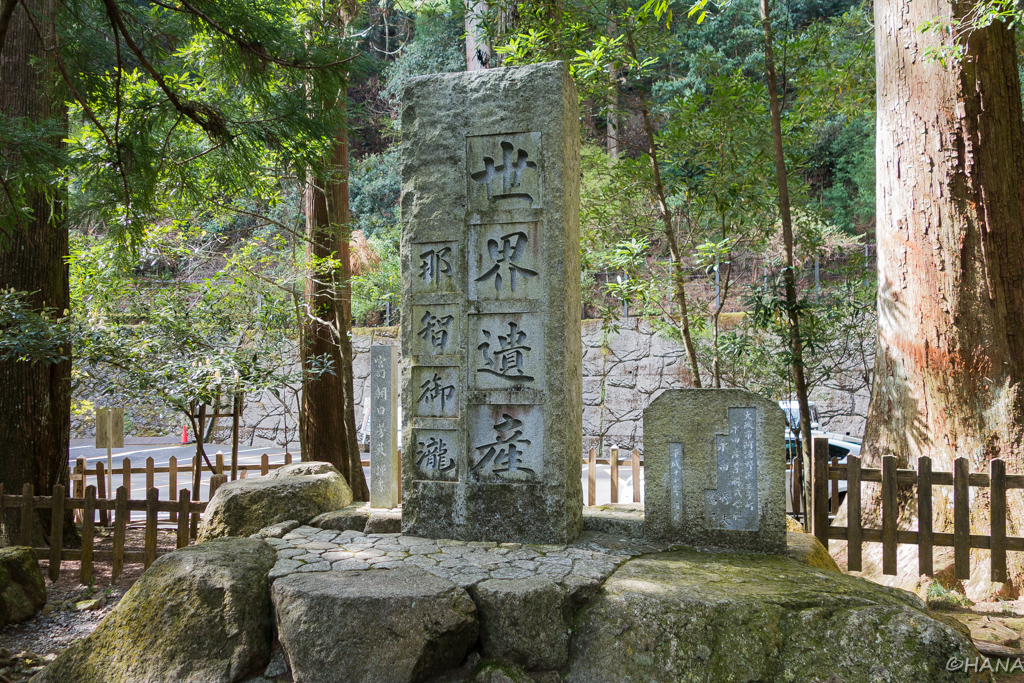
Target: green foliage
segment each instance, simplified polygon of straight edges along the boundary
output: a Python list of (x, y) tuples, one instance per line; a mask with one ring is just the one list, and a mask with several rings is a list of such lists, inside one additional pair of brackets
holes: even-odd
[(397, 148), (393, 148), (382, 154), (368, 156), (353, 165), (350, 177), (350, 204), (353, 230), (362, 230), (367, 238), (388, 233), (399, 221), (399, 201), (401, 190), (401, 182), (399, 170), (399, 154)]
[(66, 311), (62, 312), (33, 308), (28, 300), (29, 293), (10, 290), (0, 292), (0, 361), (5, 362), (15, 361), (37, 363), (48, 365), (68, 360), (72, 333)]
[(416, 15), (415, 40), (404, 47), (400, 55), (391, 66), (387, 73), (387, 79), (380, 96), (397, 107), (404, 81), (411, 77), (433, 73), (465, 71), (466, 63), (462, 38), (464, 31), (462, 2), (441, 3), (433, 7), (424, 5)]

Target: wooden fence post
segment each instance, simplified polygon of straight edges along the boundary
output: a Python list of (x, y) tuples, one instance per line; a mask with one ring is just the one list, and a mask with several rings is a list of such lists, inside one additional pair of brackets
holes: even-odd
[[(192, 500), (199, 502), (201, 493), (200, 491), (201, 481), (201, 462), (200, 458), (197, 454), (193, 459), (194, 488), (192, 492)], [(194, 512), (189, 515), (190, 519), (189, 528), (190, 538), (197, 538), (199, 519), (199, 514)]]
[[(96, 488), (96, 497), (103, 500), (107, 499), (106, 472), (105, 466), (102, 461), (97, 461), (96, 466), (97, 483)], [(110, 518), (109, 511), (104, 507), (100, 512), (100, 525), (107, 528), (110, 524)]]
[(287, 465), (292, 463), (292, 455), (290, 452), (286, 451), (284, 455), (284, 464)]
[[(76, 459), (75, 473), (81, 476), (80, 480), (76, 478), (75, 482), (70, 486), (69, 493), (71, 497), (80, 498), (84, 497), (84, 493), (86, 485), (86, 480), (88, 468), (86, 459), (83, 456)], [(73, 515), (76, 520), (81, 521), (82, 517), (81, 511), (75, 510)]]
[(220, 475), (224, 474), (225, 464), (224, 454), (222, 450), (218, 450), (215, 455), (215, 466), (216, 474)]
[(65, 497), (65, 490), (63, 486), (58, 484), (53, 486), (51, 501), (51, 523), (50, 546), (48, 574), (51, 581), (56, 582), (59, 578), (62, 556)]
[(147, 488), (146, 501), (146, 520), (144, 542), (144, 567), (148, 569), (156, 558), (157, 534), (157, 522), (159, 494), (159, 490), (154, 487)]
[(20, 525), (20, 544), (24, 546), (33, 547), (32, 534), (34, 511), (33, 501), (34, 491), (34, 486), (30, 483), (23, 484), (22, 495), (22, 501)]
[(969, 486), (970, 466), (967, 458), (961, 457), (955, 459), (954, 464), (954, 569), (955, 579), (966, 580), (970, 579), (970, 527)]
[[(830, 469), (829, 479), (830, 493), (830, 513), (833, 515), (838, 514), (839, 504), (838, 475), (832, 474)], [(836, 468), (839, 465), (838, 458), (834, 457), (831, 460), (831, 465)]]
[(888, 454), (882, 458), (882, 480), (881, 493), (882, 515), (883, 569), (883, 574), (896, 575), (897, 571), (897, 522), (898, 518), (897, 477), (897, 457)]
[(992, 582), (1005, 582), (1007, 578), (1006, 549), (1006, 483), (1005, 462), (998, 458), (990, 461), (990, 494), (991, 578)]
[(178, 492), (177, 531), (177, 535), (176, 548), (182, 548), (188, 545), (189, 541), (189, 505), (190, 493), (188, 489), (183, 489)]
[(149, 489), (153, 488), (155, 484), (155, 465), (154, 458), (150, 456), (146, 461), (146, 484), (145, 489), (147, 492), (147, 497)]
[(125, 457), (122, 462), (122, 485), (126, 490), (126, 496), (129, 500), (131, 497), (132, 483), (131, 476), (132, 478), (132, 466), (130, 458)]
[(227, 475), (222, 474), (218, 474), (210, 477), (209, 488), (209, 500), (212, 500), (217, 491), (221, 485), (227, 482)]
[(932, 467), (931, 458), (927, 456), (918, 457), (918, 482), (917, 486), (918, 508), (918, 540), (919, 574), (933, 576), (933, 538), (932, 515)]
[(243, 398), (241, 394), (234, 395), (232, 419), (232, 440), (231, 463), (231, 481), (237, 480), (238, 468), (239, 426), (243, 403)]
[[(177, 481), (177, 460), (175, 456), (171, 456), (169, 459), (169, 491), (168, 500), (173, 501), (178, 500)], [(177, 521), (177, 510), (172, 510), (169, 514), (169, 518), (172, 522)]]
[(640, 494), (640, 484), (639, 480), (640, 468), (640, 464), (639, 459), (640, 455), (638, 449), (633, 449), (631, 456), (632, 460), (633, 496), (633, 503), (641, 503)]
[(261, 476), (266, 476), (269, 472), (269, 458), (268, 454), (264, 453), (261, 457), (260, 468)]
[(618, 504), (618, 490), (619, 480), (618, 482), (619, 449), (617, 445), (612, 445), (609, 450), (611, 487), (610, 489), (611, 503)]
[(811, 529), (813, 534), (827, 551), (829, 542), (828, 535), (829, 520), (828, 511), (829, 502), (828, 493), (828, 437), (815, 437), (812, 442), (812, 509), (811, 514), (812, 524)]
[(588, 506), (594, 506), (596, 503), (596, 448), (590, 448), (588, 452)]
[[(93, 573), (94, 520), (95, 516), (95, 504), (98, 487), (88, 486), (85, 491), (83, 506), (83, 521), (81, 539), (81, 556), (79, 577), (80, 583), (87, 586), (91, 582)], [(98, 480), (98, 485), (104, 481), (102, 476)]]
[(848, 486), (847, 496), (848, 538), (848, 571), (862, 571), (862, 532), (861, 509), (861, 457), (852, 455), (847, 457), (847, 478)]
[(124, 557), (125, 536), (129, 513), (127, 505), (128, 501), (128, 489), (122, 485), (116, 492), (114, 521), (113, 554), (111, 576), (111, 582), (115, 581), (123, 569)]

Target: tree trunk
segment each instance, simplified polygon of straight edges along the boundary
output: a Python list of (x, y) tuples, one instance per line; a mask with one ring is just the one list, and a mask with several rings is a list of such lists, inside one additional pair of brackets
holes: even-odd
[(318, 179), (306, 187), (306, 209), (307, 259), (333, 257), (339, 261), (339, 268), (313, 273), (306, 281), (306, 303), (308, 308), (302, 348), (304, 367), (313, 356), (326, 356), (331, 360), (332, 372), (305, 379), (302, 398), (303, 459), (330, 462), (346, 477), (356, 500), (368, 500), (369, 492), (361, 466), (356, 433), (352, 368), (352, 350), (349, 338), (351, 316), (349, 238), (348, 153), (347, 133), (343, 132), (336, 141), (332, 154), (332, 174), (327, 179)]
[[(769, 95), (773, 145), (786, 264), (784, 278), (790, 337), (794, 386), (800, 411), (799, 429), (803, 456), (803, 493), (805, 510), (811, 510), (811, 462), (812, 444), (808, 389), (804, 373), (802, 339), (800, 335), (798, 299), (796, 286), (791, 208), (788, 190), (788, 177), (782, 140), (781, 113), (778, 95), (769, 0), (761, 0), (760, 6), (765, 45), (765, 57), (766, 77)], [(804, 527), (809, 528), (810, 515), (804, 515)]]
[[(51, 495), (54, 484), (69, 485), (68, 455), (70, 420), (70, 386), (71, 360), (49, 365), (16, 361), (0, 362), (0, 445), (0, 480), (6, 493), (20, 495), (24, 483), (32, 484), (37, 495)], [(0, 244), (0, 288), (30, 292), (29, 301), (34, 307), (51, 308), (60, 316), (70, 307), (69, 276), (66, 260), (69, 247), (62, 192), (55, 187), (49, 198), (41, 191), (28, 199), (33, 211), (32, 219), (13, 229), (8, 242)], [(41, 38), (32, 28), (26, 10), (40, 17), (47, 5), (39, 0), (22, 1), (12, 13), (0, 63), (0, 113), (8, 117), (24, 117), (37, 121), (66, 118), (62, 99), (52, 91), (53, 77), (46, 71), (50, 61)], [(18, 512), (8, 507), (0, 519), (0, 546), (18, 541)], [(49, 511), (39, 511), (41, 538), (49, 538)], [(69, 512), (64, 524), (65, 538), (78, 539)]]
[[(874, 380), (864, 444), (867, 459), (876, 466), (884, 454), (897, 455), (900, 467), (915, 467), (917, 456), (931, 456), (934, 470), (952, 471), (954, 457), (969, 457), (972, 471), (986, 472), (991, 458), (1004, 458), (1009, 473), (1024, 473), (1022, 453), (1024, 354), (1024, 127), (1014, 34), (998, 21), (968, 35), (963, 62), (945, 67), (923, 56), (924, 49), (949, 38), (917, 30), (923, 20), (959, 18), (973, 6), (964, 3), (879, 0), (875, 5), (877, 89), (877, 156), (878, 330)], [(1008, 495), (1008, 534), (1024, 533), (1024, 505), (1019, 495)], [(978, 530), (987, 529), (987, 496), (972, 501), (972, 516)], [(1010, 553), (1010, 579), (1020, 589), (1024, 557)], [(936, 530), (952, 517), (936, 497)], [(914, 516), (912, 504), (904, 506), (907, 518)]]

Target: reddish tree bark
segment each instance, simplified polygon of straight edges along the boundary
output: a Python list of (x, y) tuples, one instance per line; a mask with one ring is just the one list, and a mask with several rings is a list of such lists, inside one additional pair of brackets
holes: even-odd
[[(876, 466), (884, 454), (897, 454), (901, 467), (915, 467), (917, 456), (931, 456), (934, 470), (952, 471), (954, 457), (969, 457), (972, 471), (986, 471), (991, 458), (1006, 458), (1008, 472), (1023, 473), (1024, 399), (1021, 384), (1024, 367), (1024, 127), (1014, 34), (999, 22), (968, 34), (963, 62), (945, 68), (923, 54), (926, 47), (941, 47), (943, 36), (918, 30), (925, 20), (962, 18), (972, 4), (913, 0), (881, 0), (875, 4), (877, 91), (877, 154), (878, 332), (875, 376), (865, 438), (866, 458)], [(1024, 505), (1019, 497), (1010, 496), (1008, 534), (1024, 532)], [(974, 522), (987, 529), (987, 500), (983, 495), (972, 505)], [(1021, 557), (1011, 553), (1011, 575), (1020, 586)], [(937, 526), (952, 518), (936, 497)]]
[(315, 356), (326, 356), (331, 360), (332, 372), (309, 378), (303, 384), (301, 419), (303, 459), (331, 462), (349, 482), (355, 500), (368, 500), (369, 493), (360, 461), (354, 413), (354, 390), (352, 372), (352, 351), (349, 335), (351, 324), (351, 269), (349, 249), (350, 229), (347, 133), (342, 133), (336, 141), (331, 160), (334, 175), (317, 179), (306, 188), (306, 228), (307, 258), (335, 257), (339, 262), (339, 267), (330, 271), (312, 274), (306, 281), (307, 321), (303, 333), (302, 358), (304, 365)]
[[(70, 384), (71, 360), (49, 365), (16, 361), (0, 362), (0, 480), (7, 494), (20, 494), (24, 483), (32, 483), (37, 495), (50, 495), (55, 484), (69, 484), (68, 454), (70, 421)], [(55, 187), (49, 198), (41, 191), (31, 196), (32, 219), (14, 228), (0, 243), (0, 288), (30, 292), (29, 301), (36, 308), (51, 308), (59, 315), (69, 308), (68, 233), (63, 211), (62, 193)], [(22, 0), (11, 14), (0, 62), (0, 112), (9, 117), (23, 117), (36, 121), (65, 118), (62, 99), (54, 93), (55, 79), (47, 69), (49, 59), (42, 39), (32, 27), (27, 11), (38, 17), (45, 16), (46, 3), (36, 0)], [(0, 545), (18, 541), (18, 512), (8, 507), (0, 519)], [(41, 510), (42, 536), (49, 536), (49, 513)], [(74, 526), (65, 521), (65, 533), (75, 539)]]

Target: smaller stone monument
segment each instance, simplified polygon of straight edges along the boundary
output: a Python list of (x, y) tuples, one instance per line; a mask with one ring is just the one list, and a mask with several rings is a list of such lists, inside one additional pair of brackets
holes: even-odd
[(786, 553), (785, 492), (785, 448), (784, 413), (776, 403), (744, 390), (686, 389), (665, 391), (644, 410), (645, 512), (645, 537), (652, 540), (676, 541), (689, 546), (774, 554)]
[(399, 490), (400, 468), (397, 431), (398, 361), (398, 350), (396, 346), (377, 345), (371, 347), (370, 406), (371, 413), (370, 426), (370, 505), (375, 508), (396, 508), (399, 504)]

